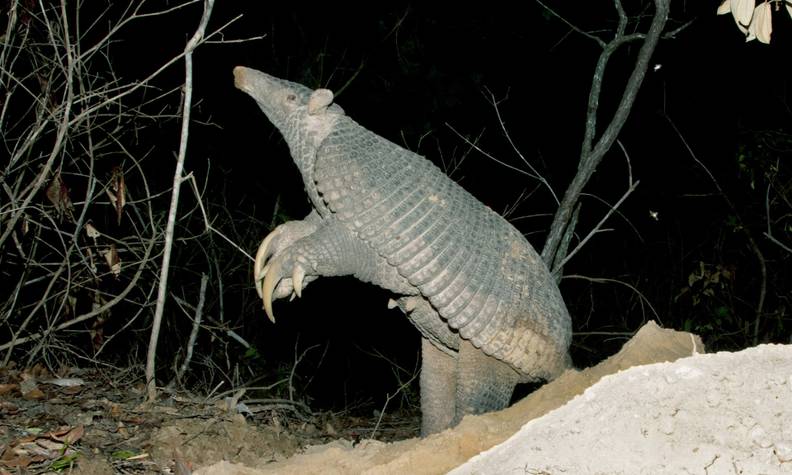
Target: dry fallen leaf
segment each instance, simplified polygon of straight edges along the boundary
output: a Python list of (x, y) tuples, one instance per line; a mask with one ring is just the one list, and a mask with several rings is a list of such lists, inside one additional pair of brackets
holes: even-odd
[(122, 407), (118, 404), (117, 403), (113, 403), (110, 408), (110, 414), (113, 418), (118, 419), (123, 413)]
[(28, 400), (41, 400), (46, 397), (44, 393), (37, 387), (36, 387), (22, 394), (23, 399)]
[(30, 450), (41, 455), (46, 456), (51, 459), (53, 454), (59, 452), (64, 448), (64, 444), (58, 441), (51, 440), (44, 438), (40, 438), (35, 441), (35, 444), (31, 444), (27, 446)]
[(76, 442), (82, 438), (85, 432), (84, 426), (80, 425), (73, 428), (62, 428), (56, 432), (50, 433), (50, 437), (56, 441), (63, 442), (69, 445), (72, 445)]
[(8, 458), (6, 458), (0, 459), (0, 464), (4, 465), (10, 468), (25, 468), (35, 461), (40, 462), (44, 460), (43, 458), (39, 457), (30, 457), (26, 455), (17, 455), (13, 453), (9, 450), (7, 450)]
[(25, 371), (23, 375), (27, 374), (31, 377), (39, 379), (45, 379), (52, 378), (51, 374), (47, 367), (40, 363), (37, 364)]
[(19, 408), (14, 404), (10, 402), (0, 400), (0, 414), (15, 414), (19, 412)]
[(19, 390), (19, 385), (14, 383), (9, 383), (7, 384), (0, 384), (0, 396), (4, 396), (10, 394), (12, 391)]

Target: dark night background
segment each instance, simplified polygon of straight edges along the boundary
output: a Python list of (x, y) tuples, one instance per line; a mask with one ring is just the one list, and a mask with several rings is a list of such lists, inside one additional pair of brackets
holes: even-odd
[[(458, 132), (501, 161), (521, 169), (527, 169), (502, 133), (489, 93), (499, 100), (499, 112), (515, 145), (561, 196), (576, 170), (583, 132), (586, 103), (599, 45), (575, 32), (536, 3), (438, 6), (417, 5), (347, 7), (339, 4), (273, 6), (267, 2), (217, 2), (209, 30), (240, 14), (244, 15), (224, 32), (225, 39), (267, 35), (251, 43), (203, 44), (194, 55), (195, 106), (186, 167), (205, 188), (205, 201), (230, 217), (216, 225), (252, 255), (272, 224), (303, 217), (310, 211), (302, 183), (284, 142), (250, 98), (233, 87), (232, 67), (243, 65), (310, 86), (331, 88), (347, 114), (365, 127), (434, 161), (482, 202), (507, 216), (540, 252), (556, 206), (550, 194), (533, 179), (497, 163), (470, 148)], [(573, 357), (577, 366), (587, 366), (612, 354), (647, 320), (701, 334), (710, 350), (734, 350), (765, 341), (790, 342), (789, 254), (766, 239), (766, 198), (772, 203), (774, 236), (790, 245), (790, 181), (790, 16), (777, 14), (772, 44), (746, 43), (729, 15), (715, 16), (718, 3), (674, 1), (666, 31), (690, 22), (676, 37), (660, 41), (630, 117), (614, 146), (585, 190), (577, 238), (583, 238), (627, 189), (628, 165), (640, 185), (605, 226), (565, 267), (565, 275), (605, 279), (602, 283), (568, 276), (559, 284), (574, 324)], [(267, 321), (252, 285), (252, 263), (221, 240), (213, 240), (223, 258), (224, 310), (230, 326), (256, 348), (248, 351), (214, 331), (201, 333), (196, 352), (202, 354), (190, 384), (212, 386), (223, 376), (206, 377), (217, 360), (239, 370), (241, 382), (273, 383), (289, 371), (297, 354), (313, 346), (297, 368), (296, 390), (315, 407), (339, 408), (370, 400), (375, 409), (418, 369), (419, 334), (398, 311), (385, 308), (389, 293), (349, 279), (321, 279), (308, 286), (301, 300), (275, 302), (276, 326)], [(133, 26), (113, 47), (113, 67), (121, 78), (141, 78), (184, 48), (202, 11), (199, 2), (180, 12)], [(171, 119), (139, 132), (140, 149), (156, 148), (156, 157), (148, 161), (151, 187), (165, 191), (171, 184), (180, 121)], [(609, 39), (617, 19), (611, 1), (548, 2), (548, 6), (581, 29)], [(599, 112), (599, 133), (611, 119), (640, 44), (636, 42), (621, 48), (608, 65)], [(169, 305), (161, 361), (173, 361), (190, 328)], [(176, 244), (174, 280), (202, 273), (207, 264), (194, 256), (186, 240)], [(756, 340), (753, 331), (761, 272), (745, 235), (755, 239), (767, 264), (767, 295)], [(631, 29), (645, 32), (654, 10), (652, 3), (627, 1)], [(180, 61), (160, 81), (160, 90), (179, 87), (184, 79)], [(211, 285), (206, 310), (216, 314), (220, 297)], [(729, 206), (687, 146), (715, 178), (734, 207)], [(194, 209), (195, 197), (183, 190), (182, 210)], [(146, 346), (147, 332), (140, 328), (130, 340)], [(197, 221), (184, 225), (199, 234), (203, 224)]]

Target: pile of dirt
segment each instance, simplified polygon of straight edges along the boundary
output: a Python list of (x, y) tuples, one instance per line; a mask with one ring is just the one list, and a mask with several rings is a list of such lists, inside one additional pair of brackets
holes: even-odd
[[(256, 469), (224, 462), (200, 469), (195, 474), (400, 474), (405, 473), (424, 474), (445, 473), (457, 466), (458, 473), (681, 473), (733, 473), (736, 466), (747, 470), (739, 473), (784, 473), (792, 470), (790, 425), (782, 421), (792, 421), (792, 346), (766, 345), (738, 353), (703, 354), (703, 343), (692, 334), (661, 329), (650, 321), (617, 354), (596, 366), (579, 372), (569, 371), (505, 411), (466, 418), (456, 428), (422, 439), (412, 439), (388, 444), (374, 441), (357, 444), (339, 441), (311, 448), (283, 462), (258, 465)], [(519, 431), (510, 441), (465, 463), (469, 459), (501, 443)], [(650, 364), (683, 359), (675, 363)], [(647, 456), (657, 449), (659, 456)]]
[[(703, 354), (702, 342), (692, 334), (661, 329), (650, 321), (619, 352), (597, 366), (580, 371), (569, 371), (504, 411), (465, 418), (456, 428), (422, 439), (409, 437), (417, 432), (418, 422), (412, 414), (389, 414), (369, 419), (349, 414), (315, 414), (296, 401), (244, 398), (241, 391), (208, 399), (181, 392), (164, 392), (158, 402), (141, 404), (145, 396), (143, 382), (104, 371), (64, 368), (53, 374), (41, 366), (28, 369), (0, 368), (0, 475), (29, 472), (98, 474), (148, 473), (211, 474), (395, 474), (482, 473), (764, 473), (792, 473), (792, 345), (764, 345), (737, 353)], [(366, 439), (375, 433), (380, 440)]]
[(762, 345), (736, 353), (721, 353), (684, 358), (675, 362), (637, 367), (606, 377), (560, 409), (530, 422), (506, 442), (475, 457), (450, 473), (456, 475), (491, 473), (526, 473), (625, 474), (642, 473), (665, 474), (697, 473), (704, 474), (765, 474), (792, 473), (792, 345)]

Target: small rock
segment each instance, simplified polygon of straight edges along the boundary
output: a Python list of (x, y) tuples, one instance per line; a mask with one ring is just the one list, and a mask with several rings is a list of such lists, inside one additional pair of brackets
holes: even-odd
[(758, 425), (749, 431), (749, 436), (754, 444), (759, 447), (764, 448), (770, 448), (773, 444), (769, 438), (766, 431), (762, 427)]
[(774, 444), (774, 453), (779, 462), (783, 463), (787, 463), (792, 462), (792, 441), (784, 440)]

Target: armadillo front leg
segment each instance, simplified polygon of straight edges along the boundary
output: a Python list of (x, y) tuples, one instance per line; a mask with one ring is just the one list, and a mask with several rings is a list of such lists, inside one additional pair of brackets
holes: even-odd
[(383, 259), (368, 244), (357, 237), (350, 229), (333, 219), (321, 220), (313, 232), (291, 243), (274, 254), (265, 265), (260, 277), (264, 277), (261, 288), (265, 311), (273, 321), (272, 300), (289, 295), (278, 285), (283, 281), (291, 286), (294, 293), (299, 297), (306, 282), (321, 276), (327, 277), (351, 275), (365, 282), (370, 282), (400, 294), (414, 294), (418, 292), (397, 272), (396, 268), (385, 264)]
[[(273, 256), (279, 254), (295, 242), (315, 232), (321, 223), (321, 219), (315, 210), (302, 220), (289, 221), (278, 226), (263, 239), (257, 251), (254, 263), (254, 283), (259, 297), (263, 299), (262, 284), (268, 269), (268, 260)], [(291, 295), (293, 290), (291, 279), (284, 279), (277, 288), (273, 296), (277, 299)]]

